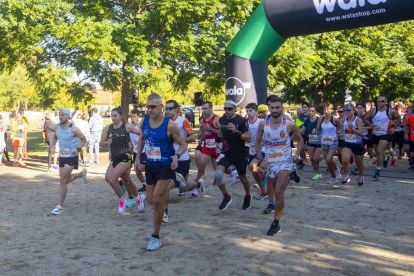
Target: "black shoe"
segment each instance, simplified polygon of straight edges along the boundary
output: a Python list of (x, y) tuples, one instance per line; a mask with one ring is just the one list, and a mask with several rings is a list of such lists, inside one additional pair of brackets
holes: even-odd
[(298, 165), (298, 169), (300, 170), (304, 170), (303, 169), (305, 165), (305, 163), (303, 159), (300, 159), (297, 164)]
[(272, 223), (270, 228), (267, 233), (267, 235), (272, 236), (276, 235), (280, 230), (280, 228), (279, 224), (277, 225), (274, 223)]
[(123, 184), (123, 180), (121, 180), (123, 179), (119, 180), (119, 185), (122, 186)]
[(263, 212), (265, 213), (263, 214), (269, 214), (275, 210), (275, 206), (273, 204), (269, 204)]
[(146, 185), (143, 185), (139, 190), (138, 188), (138, 192), (146, 192)]
[(300, 181), (300, 178), (297, 174), (295, 169), (294, 171), (289, 174), (289, 175), (291, 179), (292, 180), (293, 180), (297, 183), (301, 182)]
[(231, 197), (227, 198), (229, 199), (225, 198), (224, 198), (222, 202), (219, 206), (219, 210), (225, 210), (229, 205), (232, 201)]
[(251, 208), (251, 204), (252, 196), (250, 195), (247, 199), (245, 196), (244, 201), (242, 207), (243, 210), (249, 209)]

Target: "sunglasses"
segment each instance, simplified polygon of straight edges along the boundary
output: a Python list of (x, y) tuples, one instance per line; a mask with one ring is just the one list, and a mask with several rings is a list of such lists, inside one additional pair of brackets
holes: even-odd
[(385, 103), (387, 101), (385, 100), (377, 100), (378, 103)]
[(261, 114), (265, 114), (267, 112), (265, 111), (260, 111), (257, 113)]
[(338, 111), (338, 113), (344, 113), (344, 111)]
[(145, 106), (148, 108), (146, 109), (152, 109), (152, 110), (157, 108), (157, 107), (161, 105), (159, 104), (155, 104), (157, 105), (149, 105)]
[(207, 110), (211, 108), (209, 108), (202, 108), (202, 110)]
[(178, 108), (178, 106), (174, 107), (166, 107), (164, 108), (168, 111), (175, 110), (173, 109)]
[(234, 109), (234, 107), (224, 107), (225, 112), (226, 111), (230, 111)]

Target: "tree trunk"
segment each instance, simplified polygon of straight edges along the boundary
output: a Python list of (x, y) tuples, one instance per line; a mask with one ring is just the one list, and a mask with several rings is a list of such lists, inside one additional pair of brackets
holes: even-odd
[(123, 77), (122, 84), (121, 105), (122, 110), (124, 114), (125, 119), (126, 123), (128, 121), (129, 107), (130, 84), (130, 73), (128, 72), (128, 68), (130, 65), (128, 58), (123, 62), (122, 67), (122, 71)]
[(319, 105), (322, 101), (322, 94), (323, 88), (321, 86), (323, 85), (319, 85), (319, 86), (315, 88), (314, 95), (314, 105)]

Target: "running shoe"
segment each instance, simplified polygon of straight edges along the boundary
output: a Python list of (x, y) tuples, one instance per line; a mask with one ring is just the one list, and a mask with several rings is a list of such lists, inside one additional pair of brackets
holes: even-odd
[(396, 158), (394, 158), (391, 163), (391, 166), (395, 166), (396, 162)]
[(305, 164), (306, 166), (309, 165), (308, 161), (306, 160), (305, 159)]
[(389, 154), (390, 153), (388, 149), (386, 149), (385, 152), (385, 154)]
[(242, 207), (243, 210), (250, 209), (251, 207), (252, 194), (251, 196), (250, 194), (247, 198), (245, 195), (244, 200)]
[(358, 174), (358, 168), (356, 168), (350, 172), (353, 174)]
[(352, 154), (350, 158), (349, 164), (353, 164), (354, 162), (354, 155)]
[(268, 206), (264, 209), (263, 213), (264, 211), (264, 214), (271, 214), (269, 213), (274, 212), (275, 208), (274, 204), (268, 204)]
[(381, 171), (377, 170), (374, 175), (374, 177), (373, 175), (374, 180), (379, 180), (380, 178), (380, 172)]
[(188, 191), (187, 190), (189, 189), (189, 185), (185, 180), (183, 176), (179, 173), (175, 172), (177, 173), (175, 173), (176, 177), (175, 183), (177, 188), (180, 190)]
[(272, 236), (276, 235), (280, 230), (280, 227), (278, 223), (277, 225), (274, 223), (272, 223), (270, 228), (267, 233), (267, 235)]
[(5, 166), (5, 164), (1, 163), (0, 162), (0, 166)]
[(267, 192), (263, 192), (263, 190), (257, 198), (257, 200), (262, 200), (268, 198), (268, 193)]
[(225, 198), (224, 196), (222, 203), (219, 206), (219, 210), (225, 210), (229, 205), (232, 201), (231, 197), (229, 195), (229, 198)]
[(154, 238), (156, 237), (151, 237), (150, 241), (147, 247), (147, 251), (154, 251), (158, 249), (161, 245), (162, 244), (160, 239)]
[(414, 160), (410, 160), (409, 163), (410, 166), (414, 165)]
[(87, 175), (87, 169), (85, 168), (81, 171), (82, 175), (82, 178), (85, 184), (89, 182), (89, 179)]
[(89, 167), (89, 164), (86, 160), (83, 164), (84, 167)]
[(139, 190), (138, 188), (138, 192), (146, 192), (146, 185), (142, 185), (142, 186)]
[(361, 186), (365, 185), (364, 184), (364, 177), (362, 176), (363, 177), (359, 177), (358, 181), (358, 185)]
[(315, 180), (322, 179), (322, 177), (323, 179), (322, 174), (317, 174), (311, 179)]
[(298, 168), (299, 170), (303, 170), (303, 169), (305, 165), (305, 163), (303, 159), (299, 159), (298, 164), (297, 162)]
[(168, 215), (165, 211), (162, 219), (163, 222), (168, 223)]
[(128, 198), (127, 202), (126, 207), (131, 208), (134, 206), (135, 202), (135, 198)]
[(254, 186), (253, 187), (260, 190), (260, 186), (256, 183), (252, 185)]
[(234, 186), (237, 180), (237, 171), (235, 170), (233, 171), (231, 171), (230, 176), (231, 179), (230, 180), (229, 184), (230, 186)]
[(126, 206), (127, 202), (124, 198), (122, 201), (119, 201), (119, 211), (118, 209), (119, 214), (121, 214), (125, 212), (126, 210)]
[(342, 184), (344, 185), (350, 182), (350, 178), (348, 177), (344, 177), (343, 181), (342, 179)]
[(178, 196), (185, 196), (185, 192), (180, 192), (179, 191)]
[(137, 203), (139, 212), (143, 212), (144, 210), (145, 204), (144, 206), (145, 195), (141, 194), (142, 195), (138, 195), (137, 199)]
[(53, 173), (57, 171), (53, 170), (51, 168), (47, 170), (47, 173)]
[(197, 192), (201, 198), (202, 197), (203, 197), (205, 192), (205, 188), (204, 181), (205, 180), (201, 179), (196, 183), (200, 184), (200, 187), (197, 188)]
[(19, 165), (20, 167), (20, 163), (18, 162), (14, 162), (13, 165), (14, 166), (18, 167)]
[(260, 179), (261, 181), (261, 185), (264, 186), (266, 185), (267, 181), (267, 172), (265, 169), (264, 174), (259, 174)]
[(123, 180), (121, 180), (123, 179), (119, 180), (119, 184), (121, 188), (121, 192), (123, 196), (124, 195), (126, 191), (126, 189), (123, 184)]
[(373, 161), (373, 164), (377, 164), (377, 161)]
[(296, 170), (295, 170), (289, 174), (289, 177), (297, 183), (301, 182), (300, 181), (300, 178), (297, 174)]
[(328, 184), (332, 184), (330, 185), (337, 183), (338, 183), (338, 181), (336, 177), (332, 177), (332, 178), (328, 183)]
[(341, 170), (340, 172), (339, 168), (336, 168), (334, 172), (335, 172), (335, 176), (337, 180), (340, 180), (342, 177)]
[(21, 165), (19, 166), (24, 166), (25, 168), (26, 164), (26, 163), (22, 161), (18, 163)]
[(59, 167), (56, 165), (52, 167), (56, 170), (59, 170)]
[(58, 215), (62, 213), (63, 212), (63, 208), (56, 206), (56, 207), (51, 213), (55, 215)]
[(214, 180), (213, 183), (213, 185), (217, 185), (216, 180)]
[(388, 154), (386, 158), (383, 162), (383, 167), (386, 168), (388, 167), (388, 165), (390, 157)]
[(193, 197), (199, 197), (199, 195), (196, 189), (192, 194)]

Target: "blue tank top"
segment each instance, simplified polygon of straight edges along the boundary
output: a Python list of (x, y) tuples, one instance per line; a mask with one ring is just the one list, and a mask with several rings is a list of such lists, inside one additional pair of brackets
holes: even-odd
[(168, 165), (170, 165), (172, 162), (171, 156), (175, 155), (175, 151), (173, 145), (174, 140), (168, 137), (167, 133), (168, 123), (170, 119), (167, 115), (162, 124), (156, 129), (152, 129), (149, 124), (149, 117), (147, 114), (144, 119), (143, 128), (142, 130), (144, 135), (145, 140), (146, 154), (147, 158), (146, 161), (146, 165), (156, 168)]
[(78, 141), (76, 136), (72, 137), (71, 133), (72, 129), (72, 124), (70, 124), (70, 125), (67, 129), (63, 129), (59, 124), (59, 126), (56, 132), (56, 135), (58, 139), (59, 145), (59, 156), (65, 158), (73, 157), (78, 156), (78, 154), (74, 155), (71, 151), (77, 149), (78, 145)]

